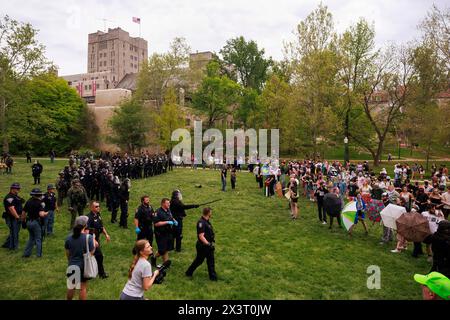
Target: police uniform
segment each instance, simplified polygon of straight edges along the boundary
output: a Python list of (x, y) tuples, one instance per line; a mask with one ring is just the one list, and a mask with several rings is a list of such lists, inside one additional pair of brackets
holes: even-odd
[(95, 234), (95, 238), (98, 243), (98, 247), (96, 249), (94, 253), (98, 266), (98, 273), (100, 277), (105, 277), (106, 275), (103, 264), (103, 261), (104, 257), (101, 249), (100, 240), (100, 236), (103, 232), (104, 227), (100, 213), (96, 214), (92, 213), (91, 211), (88, 215), (87, 229), (88, 228), (89, 229), (91, 234)]
[(155, 224), (154, 230), (159, 254), (164, 255), (168, 251), (173, 251), (173, 230), (172, 225), (166, 225), (158, 227), (156, 225), (158, 222), (167, 221), (174, 221), (170, 209), (165, 211), (161, 206), (157, 211), (154, 217), (154, 224)]
[(22, 213), (22, 199), (17, 195), (11, 194), (13, 193), (8, 193), (5, 197), (3, 201), (5, 210), (3, 216), (9, 228), (10, 233), (6, 241), (2, 247), (12, 250), (18, 249), (19, 239), (19, 233), (21, 225), (20, 221), (14, 218), (10, 212), (9, 208), (14, 207), (19, 217)]
[(181, 250), (181, 244), (183, 236), (182, 232), (183, 228), (183, 219), (186, 215), (185, 210), (186, 210), (199, 207), (199, 205), (184, 205), (179, 199), (172, 197), (171, 201), (170, 202), (170, 210), (172, 214), (174, 219), (178, 222), (178, 225), (173, 227), (174, 233), (174, 240), (176, 243), (175, 245), (176, 251), (180, 252)]
[(149, 241), (151, 246), (153, 246), (153, 230), (152, 226), (155, 213), (153, 209), (149, 204), (149, 206), (141, 205), (136, 211), (134, 218), (138, 220), (138, 226), (141, 231), (137, 236), (137, 240), (146, 239)]
[(29, 239), (24, 252), (23, 257), (30, 257), (35, 244), (37, 248), (37, 258), (42, 256), (42, 221), (39, 213), (44, 210), (45, 204), (40, 198), (32, 197), (26, 203), (23, 209), (23, 211), (27, 213), (27, 229), (29, 233)]
[[(207, 220), (202, 216), (197, 223), (197, 230), (198, 240), (196, 246), (197, 255), (195, 259), (191, 265), (186, 272), (186, 276), (192, 276), (197, 267), (201, 265), (206, 257), (207, 263), (209, 278), (214, 281), (218, 279), (215, 271), (214, 248), (215, 239), (214, 232), (213, 228), (209, 220)], [(208, 245), (206, 245), (200, 240), (199, 235), (203, 233), (205, 238), (208, 241)]]
[(47, 192), (44, 196), (43, 201), (45, 205), (44, 211), (48, 212), (48, 216), (44, 218), (44, 223), (43, 232), (44, 232), (49, 235), (53, 234), (54, 216), (54, 212), (56, 209), (56, 204), (57, 200), (54, 192)]

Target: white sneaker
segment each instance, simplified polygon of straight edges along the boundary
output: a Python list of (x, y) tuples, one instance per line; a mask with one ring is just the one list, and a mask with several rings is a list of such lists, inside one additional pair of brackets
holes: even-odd
[(401, 251), (397, 249), (394, 249), (390, 251), (393, 253), (400, 253)]
[(323, 225), (327, 225), (327, 222), (325, 221), (322, 222)]

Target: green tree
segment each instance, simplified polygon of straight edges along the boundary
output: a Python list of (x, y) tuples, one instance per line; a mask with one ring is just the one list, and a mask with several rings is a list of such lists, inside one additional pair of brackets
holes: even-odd
[(159, 144), (167, 150), (171, 150), (173, 146), (173, 143), (171, 139), (172, 132), (177, 129), (185, 127), (185, 122), (184, 113), (181, 109), (177, 102), (177, 97), (174, 88), (169, 88), (166, 93), (162, 107), (160, 112), (154, 114), (154, 122), (155, 126), (153, 128), (158, 135), (159, 139)]
[(336, 35), (334, 31), (332, 16), (327, 7), (320, 4), (318, 8), (308, 15), (305, 20), (300, 22), (295, 33), (296, 39), (286, 45), (286, 58), (291, 62), (293, 91), (292, 102), (295, 108), (295, 112), (299, 114), (301, 121), (298, 128), (299, 135), (305, 149), (310, 149), (316, 155), (319, 150), (319, 144), (323, 144), (332, 136), (338, 121), (332, 110), (341, 104), (340, 99), (342, 90), (338, 75), (340, 67), (340, 59), (336, 47)]
[(134, 98), (141, 101), (150, 100), (156, 100), (158, 108), (162, 105), (165, 92), (168, 87), (188, 87), (187, 82), (191, 76), (198, 74), (190, 71), (188, 67), (189, 59), (189, 53), (190, 49), (184, 38), (175, 38), (171, 44), (168, 52), (161, 54), (155, 53), (150, 57), (148, 62), (143, 63), (140, 73), (139, 71), (137, 86)]
[(199, 89), (193, 94), (192, 106), (196, 110), (205, 115), (207, 118), (208, 127), (213, 127), (215, 121), (222, 120), (228, 115), (233, 113), (233, 105), (236, 105), (239, 101), (241, 88), (237, 83), (229, 79), (227, 76), (218, 74), (220, 66), (217, 62), (213, 61), (207, 65), (207, 76), (203, 79)]
[(149, 132), (151, 123), (150, 114), (149, 110), (139, 101), (135, 99), (131, 99), (123, 102), (118, 108), (114, 110), (114, 114), (109, 121), (108, 124), (112, 131), (112, 135), (108, 137), (108, 141), (109, 141), (118, 145), (123, 149), (133, 154), (140, 151), (140, 149), (148, 145), (147, 136)]
[[(378, 53), (374, 50), (375, 46), (375, 35), (374, 26), (370, 26), (365, 20), (361, 18), (356, 25), (350, 27), (342, 36), (339, 40), (339, 53), (341, 57), (341, 65), (340, 76), (343, 83), (345, 95), (342, 108), (337, 108), (343, 123), (343, 135), (341, 142), (346, 137), (351, 139), (350, 135), (351, 121), (357, 118), (351, 118), (352, 108), (358, 108), (362, 100), (362, 92), (367, 84), (366, 79), (371, 65), (371, 61), (375, 59)], [(352, 125), (352, 132), (365, 132), (362, 127), (357, 125), (367, 123), (360, 116), (358, 109), (353, 115), (358, 115), (356, 123)], [(349, 162), (349, 143), (345, 143), (344, 160)]]
[(69, 87), (66, 81), (57, 77), (52, 73), (47, 73), (22, 82), (21, 90), (21, 98), (15, 100), (14, 112), (7, 113), (8, 131), (10, 138), (12, 152), (19, 153), (25, 150), (30, 150), (39, 155), (47, 154), (52, 148), (59, 154), (64, 154), (83, 145), (86, 146), (88, 142), (95, 144), (95, 138), (97, 129), (84, 102), (78, 95), (74, 89)]
[(220, 54), (222, 55), (224, 62), (230, 66), (232, 66), (236, 73), (238, 82), (245, 88), (251, 88), (261, 92), (263, 84), (264, 84), (267, 78), (268, 69), (273, 63), (271, 58), (266, 59), (264, 56), (264, 49), (259, 50), (257, 43), (254, 40), (246, 41), (243, 36), (242, 36), (228, 40), (225, 46), (220, 50)]
[(16, 103), (23, 98), (21, 89), (25, 81), (35, 76), (43, 73), (54, 67), (48, 62), (44, 55), (45, 47), (37, 41), (36, 37), (39, 30), (34, 29), (30, 23), (21, 23), (7, 16), (0, 17), (0, 127), (3, 143), (3, 151), (9, 152), (9, 142), (11, 137), (8, 133), (7, 122), (6, 120), (10, 109), (14, 107)]

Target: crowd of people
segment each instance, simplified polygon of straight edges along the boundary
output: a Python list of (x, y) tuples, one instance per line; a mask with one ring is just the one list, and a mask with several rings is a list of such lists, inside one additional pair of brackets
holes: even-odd
[[(404, 207), (406, 212), (416, 213), (427, 218), (431, 234), (422, 241), (426, 244), (428, 259), (432, 264), (431, 271), (436, 271), (450, 278), (450, 223), (448, 219), (450, 211), (450, 185), (447, 185), (448, 179), (448, 168), (443, 164), (439, 168), (433, 164), (431, 180), (417, 180), (423, 177), (423, 168), (415, 164), (411, 167), (407, 164), (395, 164), (393, 180), (384, 168), (377, 174), (370, 167), (367, 161), (354, 164), (342, 164), (337, 161), (332, 162), (324, 161), (305, 160), (303, 161), (282, 161), (280, 166), (272, 166), (268, 163), (257, 165), (253, 168), (249, 168), (255, 175), (259, 188), (266, 188), (265, 194), (270, 197), (274, 195), (276, 189), (282, 190), (282, 194), (288, 197), (292, 220), (296, 220), (299, 214), (298, 201), (301, 194), (301, 188), (306, 199), (317, 204), (318, 222), (327, 225), (327, 215), (330, 219), (330, 230), (332, 226), (333, 217), (337, 217), (339, 225), (341, 220), (340, 213), (346, 203), (354, 200), (356, 208), (356, 216), (348, 232), (350, 237), (358, 222), (362, 224), (367, 235), (369, 231), (365, 222), (366, 215), (371, 212), (371, 206), (375, 207), (373, 214), (369, 214), (369, 218), (375, 223), (381, 221), (380, 213), (381, 209), (393, 204)], [(396, 233), (396, 247), (390, 251), (397, 254), (407, 249), (407, 241), (401, 234)], [(394, 240), (394, 230), (383, 225), (383, 234), (379, 244), (384, 245)], [(413, 258), (423, 254), (423, 242), (414, 242)], [(338, 212), (331, 212), (332, 208), (326, 206), (327, 198), (338, 204)]]
[[(417, 212), (429, 220), (431, 234), (423, 241), (432, 266), (431, 270), (450, 278), (450, 224), (447, 220), (450, 212), (450, 188), (447, 184), (448, 170), (445, 165), (432, 167), (432, 178), (428, 181), (418, 181), (422, 173), (419, 165), (395, 164), (393, 180), (384, 168), (378, 174), (372, 170), (367, 161), (354, 164), (343, 164), (339, 162), (305, 160), (301, 161), (282, 161), (280, 165), (263, 164), (249, 165), (248, 170), (254, 174), (258, 185), (267, 197), (278, 195), (288, 197), (292, 220), (297, 220), (299, 213), (298, 203), (301, 196), (317, 205), (318, 221), (326, 226), (329, 217), (331, 229), (335, 216), (341, 228), (340, 210), (347, 201), (356, 201), (357, 215), (353, 225), (348, 231), (350, 236), (359, 221), (369, 233), (365, 220), (370, 204), (376, 202), (385, 207), (391, 203), (405, 207), (407, 212)], [(18, 250), (19, 232), (21, 227), (28, 229), (29, 239), (22, 257), (29, 258), (35, 245), (38, 258), (42, 256), (42, 240), (53, 233), (55, 214), (61, 207), (65, 198), (71, 215), (70, 233), (65, 243), (69, 269), (78, 268), (81, 275), (80, 299), (86, 299), (88, 277), (84, 277), (84, 254), (91, 254), (97, 262), (99, 278), (109, 278), (104, 268), (101, 241), (103, 235), (108, 243), (111, 238), (102, 220), (101, 203), (105, 200), (107, 210), (111, 212), (111, 223), (116, 223), (117, 213), (121, 208), (120, 226), (127, 229), (129, 191), (132, 179), (141, 179), (165, 173), (171, 169), (171, 160), (164, 154), (150, 156), (144, 153), (139, 157), (104, 154), (102, 159), (94, 160), (89, 156), (71, 156), (68, 165), (60, 173), (55, 185), (49, 183), (46, 193), (35, 187), (30, 194), (31, 198), (27, 202), (19, 196), (20, 184), (14, 182), (4, 200), (5, 212), (3, 216), (11, 232), (3, 247)], [(186, 205), (182, 201), (182, 193), (174, 189), (171, 198), (163, 198), (158, 209), (154, 211), (148, 195), (142, 195), (140, 206), (136, 209), (133, 221), (136, 240), (133, 251), (133, 261), (129, 269), (128, 280), (119, 298), (123, 300), (143, 299), (145, 291), (151, 287), (158, 277), (158, 269), (170, 262), (169, 251), (181, 251), (183, 235), (183, 219), (188, 209), (199, 208), (199, 204)], [(211, 208), (205, 208), (197, 225), (196, 257), (185, 273), (189, 278), (206, 258), (210, 280), (216, 281), (214, 254), (215, 244), (214, 233), (210, 220), (212, 213)], [(232, 171), (230, 177), (232, 188), (236, 187), (236, 172), (241, 168), (236, 164), (222, 166), (221, 172), (222, 190), (226, 189), (228, 170)], [(384, 226), (380, 245), (394, 241), (394, 231)], [(398, 253), (406, 250), (407, 240), (397, 233), (396, 246), (391, 252)], [(329, 197), (339, 204), (339, 212), (333, 212), (326, 204)], [(423, 254), (422, 243), (414, 243), (413, 257)], [(67, 299), (73, 299), (74, 288), (68, 288)], [(84, 216), (84, 210), (88, 204), (90, 213)], [(162, 265), (157, 266), (157, 258), (162, 258)], [(157, 250), (152, 249), (156, 238)], [(381, 219), (370, 219), (375, 223)], [(33, 174), (36, 184), (40, 183)], [(68, 278), (74, 275), (68, 272)]]

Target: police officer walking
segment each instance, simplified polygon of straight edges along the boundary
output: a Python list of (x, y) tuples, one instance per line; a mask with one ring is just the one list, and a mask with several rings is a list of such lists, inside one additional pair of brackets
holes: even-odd
[(38, 160), (35, 160), (35, 162), (32, 166), (32, 175), (34, 179), (34, 185), (39, 184), (40, 184), (40, 176), (43, 170), (43, 166), (40, 164)]
[(42, 219), (46, 217), (49, 213), (44, 211), (45, 205), (42, 199), (43, 194), (38, 188), (34, 188), (30, 194), (31, 198), (27, 201), (23, 209), (22, 215), (22, 219), (27, 221), (27, 229), (29, 233), (29, 239), (24, 252), (23, 257), (26, 258), (30, 257), (33, 249), (34, 245), (36, 245), (37, 251), (37, 257), (42, 257)]
[(167, 198), (163, 198), (161, 202), (161, 207), (158, 209), (154, 218), (154, 228), (158, 250), (155, 256), (151, 258), (151, 262), (153, 266), (156, 266), (156, 258), (162, 255), (163, 263), (169, 261), (169, 251), (173, 251), (173, 232), (172, 225), (178, 226), (178, 223), (173, 217), (170, 210), (170, 200)]
[(177, 252), (181, 252), (181, 242), (183, 237), (182, 233), (183, 225), (183, 219), (186, 215), (185, 210), (199, 207), (200, 206), (195, 204), (193, 205), (187, 205), (183, 204), (182, 199), (182, 193), (178, 190), (173, 190), (172, 197), (170, 203), (170, 210), (172, 214), (174, 219), (178, 222), (178, 225), (174, 227), (174, 239), (176, 243), (175, 246)]
[(44, 222), (43, 231), (46, 235), (52, 235), (53, 233), (53, 227), (54, 223), (55, 211), (59, 211), (59, 208), (57, 204), (57, 201), (55, 193), (55, 187), (51, 184), (50, 183), (47, 187), (47, 192), (44, 196), (43, 200), (45, 204), (45, 206), (44, 211), (48, 212), (48, 216), (44, 218)]
[(196, 246), (197, 255), (195, 259), (190, 266), (186, 272), (186, 276), (191, 277), (198, 266), (199, 267), (202, 263), (206, 257), (209, 277), (211, 281), (217, 281), (217, 276), (215, 270), (214, 249), (215, 251), (215, 241), (213, 228), (210, 222), (212, 212), (211, 208), (207, 207), (203, 209), (203, 213), (201, 218), (197, 223), (197, 230), (198, 240)]
[(98, 246), (95, 251), (94, 255), (96, 259), (98, 266), (98, 272), (100, 278), (105, 279), (108, 277), (104, 269), (103, 262), (104, 257), (101, 248), (100, 239), (100, 235), (104, 234), (108, 243), (110, 241), (110, 237), (103, 225), (103, 224), (100, 212), (100, 206), (98, 202), (92, 201), (90, 208), (90, 212), (88, 215), (88, 220), (87, 227), (95, 236), (96, 241), (98, 242)]
[(83, 215), (83, 211), (86, 206), (88, 199), (86, 192), (81, 183), (79, 179), (73, 179), (72, 182), (72, 187), (68, 190), (68, 194), (69, 210), (71, 214), (71, 220), (70, 229), (72, 229), (77, 215), (79, 216)]
[(128, 212), (128, 208), (129, 194), (130, 196), (129, 190), (131, 187), (131, 182), (129, 178), (125, 178), (121, 184), (119, 190), (120, 208), (121, 212), (120, 217), (120, 224), (119, 222), (120, 227), (122, 227), (126, 229), (128, 228), (127, 224)]
[(57, 204), (59, 207), (62, 206), (64, 198), (68, 195), (67, 194), (69, 187), (69, 183), (65, 178), (64, 170), (59, 173), (59, 177), (56, 182), (57, 198)]
[(3, 216), (10, 231), (10, 233), (6, 241), (2, 247), (7, 248), (11, 250), (17, 250), (19, 242), (19, 233), (21, 225), (20, 221), (22, 212), (22, 204), (24, 200), (18, 196), (21, 188), (19, 183), (13, 183), (10, 187), (10, 191), (5, 197), (3, 202), (5, 210)]
[(147, 239), (152, 247), (153, 245), (153, 231), (152, 226), (155, 212), (150, 204), (149, 196), (145, 195), (141, 197), (141, 204), (136, 210), (134, 220), (135, 227), (135, 231), (137, 235), (137, 240)]

